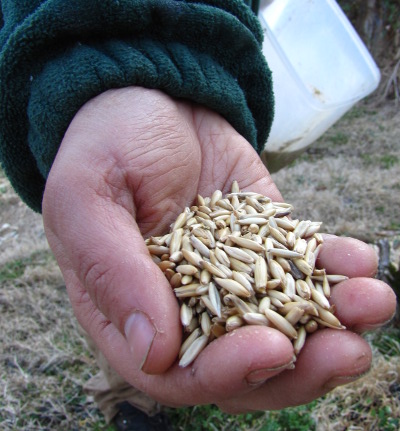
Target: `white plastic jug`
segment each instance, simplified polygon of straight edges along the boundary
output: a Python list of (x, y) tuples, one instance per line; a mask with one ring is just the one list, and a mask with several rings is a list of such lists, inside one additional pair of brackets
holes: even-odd
[(272, 72), (275, 97), (275, 116), (270, 134), (261, 157), (272, 173), (290, 162), (317, 139), (357, 102), (375, 90), (380, 82), (380, 72), (370, 54), (353, 27), (337, 3), (333, 0), (260, 0), (259, 18), (265, 34), (264, 38), (263, 51)]

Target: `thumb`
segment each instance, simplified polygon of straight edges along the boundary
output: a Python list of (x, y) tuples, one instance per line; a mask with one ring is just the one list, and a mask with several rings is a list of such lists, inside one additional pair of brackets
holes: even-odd
[(171, 366), (178, 354), (181, 341), (181, 330), (178, 304), (170, 286), (162, 272), (152, 260), (134, 219), (130, 212), (114, 202), (89, 192), (87, 188), (83, 188), (79, 193), (69, 194), (68, 199), (59, 200), (56, 204), (51, 200), (52, 205), (46, 205), (45, 198), (43, 211), (48, 239), (64, 274), (73, 274), (77, 282), (68, 288), (82, 291), (73, 293), (74, 298), (87, 294), (93, 306), (93, 310), (99, 310), (105, 319), (98, 320), (98, 312), (77, 312), (79, 306), (74, 309), (80, 322), (90, 335), (96, 334), (94, 338), (100, 350), (107, 356), (115, 356), (115, 342), (111, 343), (109, 337), (105, 337), (99, 327), (109, 321), (121, 334), (127, 345), (121, 347), (121, 361), (123, 350), (130, 350), (131, 366), (150, 374), (162, 373)]

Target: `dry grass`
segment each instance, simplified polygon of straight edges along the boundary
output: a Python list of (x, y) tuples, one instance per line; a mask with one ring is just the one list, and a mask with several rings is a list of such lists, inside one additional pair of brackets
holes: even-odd
[[(78, 331), (57, 266), (47, 247), (40, 216), (27, 209), (14, 194), (6, 179), (0, 174), (0, 329), (1, 336), (0, 359), (0, 373), (2, 384), (0, 392), (0, 429), (5, 431), (18, 430), (105, 430), (105, 424), (95, 406), (82, 392), (82, 385), (97, 369)], [(371, 108), (360, 105), (334, 127), (309, 151), (291, 166), (273, 176), (286, 200), (295, 206), (297, 218), (325, 221), (322, 230), (340, 234), (348, 234), (373, 241), (381, 237), (400, 235), (400, 147), (398, 141), (400, 126), (400, 112), (392, 107), (384, 107), (374, 113)], [(314, 407), (313, 412), (320, 430), (397, 429), (388, 427), (368, 428), (366, 424), (373, 424), (372, 412), (387, 419), (399, 417), (399, 351), (387, 359), (377, 352), (373, 371), (360, 382), (337, 390)], [(261, 424), (270, 420), (264, 415), (259, 415), (245, 428), (236, 423), (229, 429), (265, 429)], [(235, 419), (225, 417), (220, 419), (225, 427)], [(201, 409), (193, 409), (193, 416)], [(207, 429), (218, 429), (210, 425)]]
[(0, 428), (6, 430), (24, 429), (22, 430), (87, 429), (82, 425), (88, 420), (91, 424), (100, 418), (94, 406), (82, 393), (81, 384), (95, 369), (93, 361), (87, 355), (84, 342), (78, 334), (76, 326), (59, 273), (51, 256), (45, 252), (35, 255), (20, 277), (3, 283), (0, 300), (2, 317), (0, 321), (0, 331), (2, 335), (2, 343), (0, 377), (4, 385), (0, 397)]
[(400, 426), (400, 343), (396, 343), (392, 340), (396, 350), (392, 355), (383, 355), (375, 348), (372, 368), (366, 376), (350, 385), (337, 388), (321, 400), (312, 415), (317, 424), (316, 431), (337, 431), (348, 430), (354, 431), (397, 430)]
[(313, 146), (301, 157), (290, 166), (273, 175), (274, 179), (287, 202), (293, 204), (296, 209), (297, 217), (324, 221), (323, 231), (343, 235), (348, 235), (372, 242), (382, 236), (389, 236), (400, 232), (400, 147), (399, 143), (400, 111), (393, 106), (386, 106), (377, 111), (366, 105), (359, 105), (333, 127)]
[(47, 430), (91, 430), (104, 428), (105, 424), (92, 401), (82, 393), (82, 385), (96, 370), (95, 363), (87, 352), (85, 343), (78, 331), (58, 267), (47, 246), (40, 216), (27, 209), (14, 194), (4, 177), (0, 177), (0, 216), (2, 230), (0, 236), (0, 332), (1, 336), (0, 359), (0, 378), (2, 382), (2, 388), (0, 392), (0, 429), (32, 431)]

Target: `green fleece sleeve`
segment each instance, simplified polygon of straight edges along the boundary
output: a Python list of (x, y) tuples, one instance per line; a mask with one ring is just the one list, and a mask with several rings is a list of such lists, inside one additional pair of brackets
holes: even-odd
[(253, 1), (225, 0), (68, 0), (4, 0), (0, 2), (2, 16), (0, 38), (0, 157), (3, 168), (16, 191), (31, 208), (40, 212), (45, 182), (60, 143), (69, 124), (75, 114), (84, 103), (106, 90), (134, 85), (159, 89), (174, 97), (188, 99), (204, 105), (225, 117), (257, 150), (261, 150), (267, 138), (273, 117), (273, 97), (270, 71), (261, 52), (262, 32), (257, 19), (251, 8)]

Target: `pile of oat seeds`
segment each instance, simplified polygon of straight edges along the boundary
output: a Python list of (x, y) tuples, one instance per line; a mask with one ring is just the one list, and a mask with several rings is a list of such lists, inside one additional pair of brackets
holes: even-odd
[(307, 335), (323, 327), (345, 329), (334, 314), (334, 308), (329, 301), (332, 284), (345, 280), (346, 276), (326, 274), (325, 269), (315, 267), (323, 240), (319, 230), (322, 223), (291, 218), (292, 205), (281, 202), (272, 202), (270, 198), (255, 192), (239, 190), (238, 182), (233, 181), (231, 193), (224, 196), (220, 190), (216, 190), (210, 198), (198, 195), (196, 205), (184, 209), (171, 226), (170, 232), (162, 236), (147, 238), (146, 243), (153, 260), (165, 274), (180, 304), (180, 315), (184, 336), (179, 355), (179, 366), (184, 367), (190, 365), (209, 342), (244, 325), (265, 325), (278, 329), (292, 341), (297, 356), (304, 345)]

